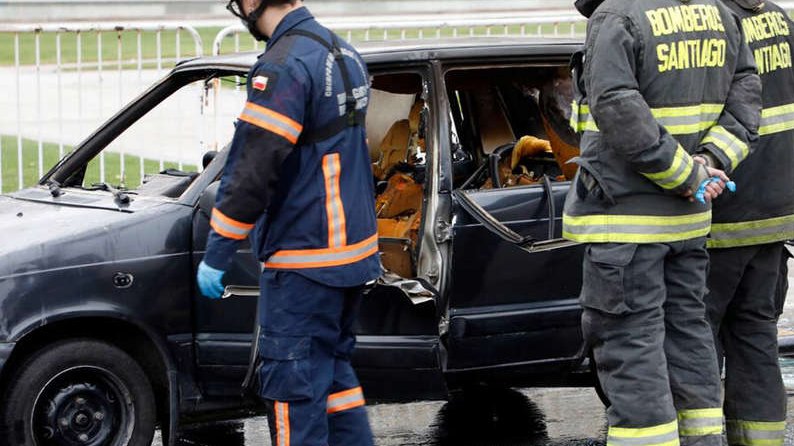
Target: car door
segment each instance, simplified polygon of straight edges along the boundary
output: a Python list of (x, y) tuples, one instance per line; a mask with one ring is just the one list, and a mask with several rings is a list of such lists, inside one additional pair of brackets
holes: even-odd
[[(249, 240), (243, 240), (234, 256), (232, 266), (223, 277), (223, 284), (233, 293), (222, 299), (209, 299), (201, 295), (196, 285), (193, 289), (195, 338), (198, 380), (207, 396), (240, 396), (241, 386), (248, 367), (256, 318), (258, 290), (261, 267), (251, 250)], [(193, 218), (193, 278), (205, 251), (209, 227), (209, 218), (219, 182), (215, 181), (205, 190)], [(222, 163), (222, 158), (212, 163)], [(216, 165), (211, 167), (219, 170), (220, 166)]]
[[(201, 295), (195, 282), (197, 268), (205, 253), (211, 212), (215, 202), (220, 176), (229, 150), (227, 146), (218, 152), (204, 170), (201, 178), (207, 178), (208, 185), (202, 191), (193, 215), (192, 228), (192, 286), (193, 317), (197, 378), (205, 395), (211, 397), (238, 397), (248, 368), (256, 316), (258, 290), (261, 266), (253, 254), (248, 239), (241, 242), (234, 256), (231, 268), (224, 274), (223, 283), (232, 293), (225, 298), (217, 300), (209, 299)], [(243, 73), (239, 73), (238, 77), (230, 76), (216, 79), (207, 84), (202, 101), (203, 106), (215, 119), (213, 130), (218, 141), (227, 142), (231, 140), (235, 122), (246, 101), (246, 92), (239, 82)]]
[[(547, 150), (532, 158), (534, 164), (511, 172), (500, 182), (500, 166), (510, 160), (516, 139), (530, 135), (544, 141), (550, 140), (551, 129), (541, 123), (548, 118), (537, 113), (538, 101), (532, 90), (553, 81), (561, 70), (553, 65), (515, 67), (501, 65), (497, 68), (465, 66), (448, 69), (445, 75), (451, 107), (450, 114), (456, 151), (467, 150), (469, 158), (480, 159), (480, 167), (461, 184), (456, 184), (454, 193), (451, 283), (448, 306), (447, 373), (463, 372), (492, 368), (505, 371), (544, 372), (565, 367), (578, 360), (582, 345), (579, 319), (581, 311), (577, 301), (581, 285), (582, 246), (561, 239), (562, 208), (570, 183), (562, 174), (562, 169)], [(516, 97), (525, 99), (516, 117)], [(492, 93), (493, 99), (482, 96)]]

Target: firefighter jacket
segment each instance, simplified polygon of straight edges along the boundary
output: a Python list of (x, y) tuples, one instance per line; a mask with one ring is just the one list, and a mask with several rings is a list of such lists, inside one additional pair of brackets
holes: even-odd
[(760, 109), (760, 81), (736, 16), (718, 0), (649, 0), (645, 1), (607, 0), (596, 7), (589, 21), (585, 49), (572, 59), (576, 99), (573, 106), (572, 125), (582, 134), (578, 173), (567, 199), (563, 220), (563, 237), (580, 242), (650, 243), (679, 241), (706, 236), (710, 230), (711, 212), (709, 205), (690, 201), (681, 195), (694, 190), (707, 177), (706, 168), (693, 160), (692, 154), (704, 152), (729, 174), (750, 154), (750, 144), (756, 140)]
[(287, 14), (268, 41), (266, 50), (251, 70), (247, 79), (248, 100), (239, 118), (210, 222), (212, 228), (204, 261), (216, 269), (227, 270), (239, 242), (251, 234), (252, 249), (267, 269), (288, 270), (334, 288), (357, 286), (377, 278), (380, 273), (377, 228), (374, 207), (374, 186), (364, 124), (369, 95), (369, 77), (364, 63), (354, 49), (316, 21), (305, 7)]
[(726, 4), (733, 9), (740, 18), (746, 40), (754, 56), (763, 87), (763, 107), (759, 132), (760, 138), (755, 147), (755, 153), (736, 170), (731, 178), (739, 185), (735, 194), (725, 194), (714, 201), (712, 230), (708, 243), (708, 247), (721, 248), (752, 245), (775, 242), (794, 238), (794, 68), (792, 64), (792, 49), (794, 45), (794, 26), (786, 13), (778, 6), (766, 1), (763, 7), (756, 8), (746, 5), (746, 9), (733, 1), (727, 0)]

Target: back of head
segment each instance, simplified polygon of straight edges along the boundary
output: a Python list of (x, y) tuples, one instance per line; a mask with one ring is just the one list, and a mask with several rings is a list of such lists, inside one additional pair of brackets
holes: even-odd
[(575, 0), (574, 6), (582, 15), (588, 18), (592, 15), (597, 8), (605, 1), (603, 0)]

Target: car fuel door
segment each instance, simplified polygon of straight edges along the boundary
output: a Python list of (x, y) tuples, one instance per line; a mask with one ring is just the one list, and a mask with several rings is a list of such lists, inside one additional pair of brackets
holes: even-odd
[(551, 180), (547, 175), (539, 184), (513, 187), (454, 191), (454, 220), (452, 284), (448, 315), (448, 372), (455, 372), (495, 366), (519, 367), (524, 373), (536, 366), (539, 372), (564, 366), (575, 361), (581, 348), (580, 309), (577, 299), (581, 286), (582, 246), (561, 238), (562, 207), (571, 182)]

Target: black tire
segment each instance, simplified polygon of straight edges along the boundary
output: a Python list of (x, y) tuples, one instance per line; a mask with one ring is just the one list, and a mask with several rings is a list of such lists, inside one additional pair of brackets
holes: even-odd
[(22, 363), (6, 387), (0, 414), (1, 425), (0, 444), (21, 446), (151, 446), (156, 420), (156, 409), (153, 391), (145, 373), (133, 358), (119, 348), (104, 342), (87, 339), (74, 339), (56, 343), (39, 350)]

